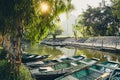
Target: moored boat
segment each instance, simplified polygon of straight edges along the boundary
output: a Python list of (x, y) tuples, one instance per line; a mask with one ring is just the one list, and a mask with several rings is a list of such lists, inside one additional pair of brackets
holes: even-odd
[(104, 80), (108, 79), (109, 75), (110, 77), (110, 72), (114, 70), (116, 68), (118, 68), (119, 64), (119, 63), (108, 61), (106, 62), (94, 65), (88, 68), (82, 70), (74, 71), (76, 72), (66, 74), (54, 80)]
[(30, 62), (39, 61), (45, 59), (49, 57), (49, 55), (44, 55), (40, 56), (42, 55), (30, 54), (22, 54), (22, 58), (21, 56), (22, 60), (22, 63), (26, 63)]
[(38, 69), (34, 69), (30, 70), (31, 74), (38, 80), (54, 80), (54, 79), (63, 75), (67, 73), (72, 72), (78, 70), (80, 70), (93, 65), (94, 64), (96, 64), (99, 60), (91, 58), (92, 59), (86, 59), (82, 61), (81, 60), (69, 62), (64, 62), (56, 64), (51, 66), (45, 67), (39, 67)]
[(110, 75), (109, 80), (120, 80), (120, 68), (118, 68), (114, 70)]
[(74, 61), (82, 60), (86, 57), (82, 56), (73, 56), (71, 57), (66, 57), (58, 59), (49, 60), (45, 61), (40, 61), (34, 62), (26, 63), (27, 66), (32, 69), (33, 68), (45, 67), (46, 65), (46, 67), (52, 65), (50, 66), (57, 64), (61, 63), (59, 64), (63, 63), (68, 62), (66, 63)]
[(69, 57), (69, 58), (74, 61), (81, 60), (85, 59), (85, 56), (81, 55), (77, 55), (79, 56), (75, 56)]

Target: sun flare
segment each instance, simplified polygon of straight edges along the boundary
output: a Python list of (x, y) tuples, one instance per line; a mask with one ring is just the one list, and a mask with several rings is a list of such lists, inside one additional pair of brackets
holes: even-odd
[(40, 5), (40, 12), (46, 14), (44, 13), (49, 13), (50, 11), (50, 4), (47, 2), (41, 2)]

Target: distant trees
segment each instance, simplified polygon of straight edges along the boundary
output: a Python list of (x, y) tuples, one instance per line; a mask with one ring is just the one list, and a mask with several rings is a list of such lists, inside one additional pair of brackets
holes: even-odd
[(78, 34), (77, 36), (77, 29), (79, 28), (75, 27), (78, 25), (73, 24), (75, 25), (71, 25), (73, 26), (73, 31), (74, 37), (77, 41)]
[[(114, 0), (112, 1), (113, 5), (112, 7), (113, 9), (113, 13), (116, 18), (117, 16), (117, 20), (116, 20), (118, 24), (118, 28), (120, 28), (120, 0)], [(119, 35), (120, 37), (120, 33), (119, 31)]]
[(113, 5), (112, 9), (113, 7), (113, 12), (116, 17), (117, 15), (117, 17), (120, 21), (120, 0), (112, 0)]
[(50, 34), (53, 38), (54, 41), (56, 38), (56, 36), (61, 35), (63, 31), (61, 28), (60, 22), (61, 24), (61, 22), (59, 17), (57, 17), (53, 22), (54, 29), (51, 31), (49, 31), (49, 36)]
[(55, 40), (57, 35), (61, 35), (63, 31), (63, 30), (59, 28), (57, 28), (50, 34), (53, 36), (53, 40)]
[(101, 6), (96, 8), (92, 8), (90, 5), (87, 10), (84, 12), (83, 13), (83, 14), (79, 16), (77, 20), (76, 29), (80, 31), (83, 35), (84, 36), (112, 36), (116, 35), (116, 32), (118, 32), (118, 24), (117, 19), (118, 21), (117, 17), (114, 16), (112, 12), (112, 7), (108, 6), (105, 6), (101, 7)]

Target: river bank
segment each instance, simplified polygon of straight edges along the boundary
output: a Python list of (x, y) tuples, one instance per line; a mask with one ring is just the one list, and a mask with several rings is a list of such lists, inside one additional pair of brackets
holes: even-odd
[(44, 40), (42, 43), (43, 44), (49, 45), (52, 46), (69, 46), (81, 48), (82, 47), (83, 48), (87, 48), (100, 50), (104, 51), (113, 52), (120, 53), (120, 37), (113, 36), (110, 36), (106, 37), (97, 37), (83, 38), (76, 38), (78, 39), (72, 38), (58, 38), (55, 40), (52, 39), (52, 38)]

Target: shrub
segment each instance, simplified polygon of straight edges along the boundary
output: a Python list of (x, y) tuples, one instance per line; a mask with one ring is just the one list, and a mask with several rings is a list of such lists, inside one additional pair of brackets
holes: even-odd
[(2, 60), (6, 58), (6, 55), (7, 53), (5, 49), (0, 49), (0, 60)]
[(23, 64), (20, 68), (20, 75), (18, 80), (33, 80), (32, 76), (31, 76), (30, 72), (27, 67), (26, 68)]
[(9, 63), (5, 60), (1, 60), (0, 63), (0, 79), (3, 80), (10, 80), (10, 67)]
[[(29, 80), (33, 80), (33, 79), (28, 69), (28, 68), (23, 65), (21, 65), (20, 69), (20, 73), (18, 74), (21, 74), (17, 77), (16, 78), (16, 73), (17, 72), (13, 71), (12, 79), (11, 77), (10, 68), (10, 64), (6, 61), (8, 60), (0, 60), (0, 80)], [(13, 79), (13, 78), (14, 78), (15, 79)]]

